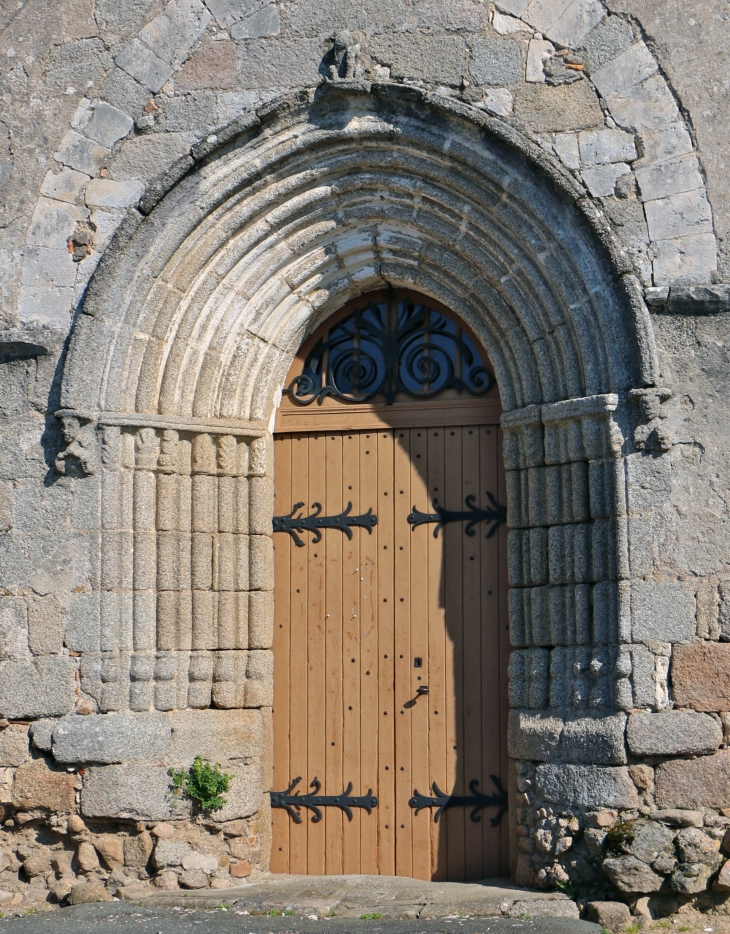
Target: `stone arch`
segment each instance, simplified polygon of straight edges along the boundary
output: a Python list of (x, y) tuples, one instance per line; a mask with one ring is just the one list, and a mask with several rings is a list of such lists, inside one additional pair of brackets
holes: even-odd
[[(537, 133), (534, 142), (558, 159), (586, 195), (598, 205), (624, 174), (638, 188), (642, 207), (639, 233), (613, 227), (643, 287), (660, 289), (651, 299), (661, 303), (669, 286), (711, 282), (717, 263), (712, 214), (692, 133), (652, 51), (626, 21), (610, 15), (600, 0), (503, 0), (496, 13), (505, 20), (503, 42), (515, 31), (532, 36), (525, 60), (519, 62), (507, 85), (544, 83), (543, 58), (587, 47), (594, 35), (601, 52), (585, 74), (596, 100), (604, 107), (605, 127), (585, 133), (579, 119), (564, 131)], [(154, 116), (106, 90), (98, 97), (82, 97), (67, 132), (54, 155), (62, 176), (50, 170), (43, 182), (27, 236), (18, 311), (20, 325), (45, 324), (65, 331), (112, 233), (122, 221), (126, 209), (146, 202), (144, 168), (124, 173), (120, 182), (96, 176), (118, 157), (134, 166), (132, 146), (138, 133), (154, 127)], [(247, 25), (228, 15), (214, 16), (201, 0), (193, 0), (183, 12), (177, 0), (169, 0), (164, 9), (118, 49), (108, 83), (111, 89), (121, 81), (134, 83), (138, 94), (155, 96), (173, 84), (187, 62), (211, 48), (202, 45), (210, 28), (220, 27), (219, 39), (229, 30), (234, 39), (247, 38)], [(88, 250), (88, 258), (74, 268), (71, 261), (51, 283), (39, 271), (39, 264), (80, 236), (77, 259)], [(282, 62), (267, 95), (276, 95), (278, 87), (313, 87), (321, 78), (325, 67), (304, 69), (298, 78), (288, 74)], [(505, 88), (473, 105), (499, 118), (508, 133), (512, 113), (501, 92), (512, 93)], [(181, 166), (167, 153), (160, 165), (162, 177), (179, 176)], [(213, 115), (208, 132), (203, 134), (193, 152), (206, 149), (208, 136), (219, 132)], [(460, 76), (450, 75), (453, 88), (481, 68), (476, 61)], [(93, 234), (87, 222), (96, 210), (99, 222)], [(377, 65), (366, 77), (380, 76), (385, 69)], [(272, 30), (262, 35), (278, 34), (278, 12)], [(331, 12), (347, 20), (345, 9)], [(182, 171), (189, 167), (188, 157), (182, 158)], [(192, 127), (200, 116), (188, 114)], [(405, 81), (419, 80), (405, 71)], [(369, 19), (363, 9), (361, 26)], [(165, 134), (154, 134), (162, 144)]]
[[(623, 710), (633, 705), (626, 492), (622, 454), (631, 443), (629, 401), (639, 401), (648, 424), (661, 401), (651, 328), (629, 264), (582, 190), (556, 161), (498, 121), (444, 97), (385, 83), (362, 87), (331, 86), (293, 97), (243, 120), (200, 147), (182, 178), (130, 216), (104, 257), (73, 334), (63, 377), (64, 467), (73, 464), (97, 497), (101, 544), (99, 641), (83, 654), (82, 688), (97, 699), (101, 711), (271, 706), (271, 423), (278, 390), (303, 337), (349, 298), (387, 283), (412, 287), (454, 309), (486, 344), (502, 392), (511, 536), (511, 701), (516, 719), (510, 754), (534, 783), (533, 760), (557, 758), (577, 768), (558, 781), (544, 764), (540, 790), (547, 801), (635, 806), (638, 798), (625, 769), (605, 768), (604, 785), (586, 783), (581, 743), (592, 736), (590, 768), (625, 764)], [(522, 807), (511, 815), (530, 827), (535, 811)]]

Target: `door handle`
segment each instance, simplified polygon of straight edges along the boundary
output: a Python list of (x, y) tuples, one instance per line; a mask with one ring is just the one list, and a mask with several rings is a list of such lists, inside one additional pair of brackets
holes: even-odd
[(417, 696), (428, 695), (429, 693), (429, 689), (428, 685), (422, 685), (417, 688), (417, 693), (416, 691)]

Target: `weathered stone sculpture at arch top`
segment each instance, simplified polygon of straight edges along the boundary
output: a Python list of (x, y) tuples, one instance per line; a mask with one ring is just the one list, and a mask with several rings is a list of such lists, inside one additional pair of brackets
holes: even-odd
[[(627, 455), (652, 436), (668, 393), (656, 387), (657, 373), (652, 328), (630, 265), (584, 192), (559, 164), (505, 125), (441, 96), (385, 84), (328, 87), (286, 99), (212, 137), (130, 216), (105, 255), (77, 320), (64, 370), (61, 417), (73, 425), (96, 426), (99, 471), (78, 463), (81, 484), (95, 485), (101, 552), (98, 640), (83, 647), (81, 685), (103, 711), (173, 711), (188, 707), (267, 708), (271, 703), (271, 463), (268, 441), (272, 413), (292, 357), (305, 335), (350, 298), (386, 283), (414, 287), (459, 312), (488, 348), (503, 400), (510, 525), (511, 706), (510, 754), (515, 761), (511, 816), (522, 838), (535, 834), (542, 806), (580, 814), (602, 806), (637, 810), (642, 800), (626, 766), (625, 710), (665, 704), (666, 658), (634, 642), (632, 614), (649, 589), (656, 614), (677, 600), (677, 587), (633, 582), (628, 537)], [(550, 849), (533, 855), (512, 848), (518, 880), (544, 883), (586, 871)], [(211, 578), (210, 541), (220, 554)]]

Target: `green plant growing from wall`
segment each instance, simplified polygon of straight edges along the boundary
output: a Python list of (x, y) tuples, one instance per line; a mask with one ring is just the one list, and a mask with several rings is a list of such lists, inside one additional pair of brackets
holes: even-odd
[(213, 765), (198, 755), (189, 769), (168, 768), (168, 774), (171, 778), (174, 791), (178, 795), (182, 794), (189, 798), (202, 811), (218, 810), (225, 805), (226, 800), (221, 793), (228, 791), (230, 783), (234, 776), (222, 772), (219, 763)]

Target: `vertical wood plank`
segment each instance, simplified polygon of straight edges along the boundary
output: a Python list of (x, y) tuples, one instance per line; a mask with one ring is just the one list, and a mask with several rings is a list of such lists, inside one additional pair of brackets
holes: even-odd
[[(274, 654), (273, 755), (274, 765), (271, 790), (279, 790), (287, 788), (291, 777), (289, 767), (290, 645), (290, 535), (277, 535), (274, 541), (274, 567), (276, 591), (273, 650)], [(287, 514), (291, 508), (291, 436), (279, 436), (275, 439), (274, 452), (275, 492), (275, 515)], [(273, 809), (272, 814), (272, 845), (271, 872), (289, 872), (289, 815), (281, 809)]]
[[(463, 706), (463, 523), (450, 523), (442, 529), (444, 548), (445, 599), (447, 608), (447, 638), (448, 658), (446, 672), (448, 738), (447, 747), (447, 776), (444, 790), (457, 794), (465, 794), (463, 753), (464, 749)], [(445, 508), (456, 511), (463, 509), (462, 452), (462, 428), (457, 425), (446, 429), (445, 446), (447, 469), (444, 481), (444, 496), (442, 502)], [(465, 877), (465, 861), (464, 812), (460, 808), (444, 815), (447, 819), (446, 825), (448, 862), (447, 873), (449, 881), (462, 881)]]
[[(300, 787), (305, 790), (310, 779), (307, 752), (308, 730), (308, 642), (307, 619), (308, 548), (306, 542), (304, 547), (290, 547), (290, 588), (291, 602), (289, 674), (291, 686), (288, 729), (290, 745), (290, 759), (291, 779), (301, 775)], [(298, 502), (304, 502), (304, 509), (308, 508), (309, 493), (308, 474), (308, 436), (296, 434), (292, 437), (291, 478), (291, 508)], [(290, 824), (290, 873), (308, 873), (307, 854), (307, 840), (309, 821), (305, 820), (300, 824)]]
[[(436, 783), (442, 790), (446, 788), (446, 731), (447, 723), (445, 661), (447, 627), (449, 623), (445, 583), (444, 529), (436, 536), (428, 535), (428, 564), (426, 585), (428, 592), (429, 693), (428, 697), (429, 719), (429, 775), (431, 783)], [(445, 451), (443, 426), (427, 430), (428, 466), (428, 497), (443, 503), (445, 483)], [(448, 877), (447, 828), (446, 821), (436, 823), (432, 821), (430, 825), (431, 833), (431, 879), (444, 880)]]
[[(422, 663), (420, 668), (411, 667), (411, 695), (412, 705), (409, 709), (411, 722), (412, 787), (424, 794), (431, 794), (428, 746), (429, 709), (427, 696), (416, 697), (418, 686), (429, 684), (428, 601), (429, 595), (425, 577), (428, 567), (429, 539), (433, 530), (427, 524), (414, 529), (411, 536), (411, 564), (410, 573), (411, 599), (411, 666), (418, 657)], [(428, 459), (426, 429), (411, 430), (411, 503), (424, 512), (430, 512), (430, 500), (427, 487)], [(427, 811), (413, 818), (413, 877), (423, 879), (431, 879), (431, 813)]]
[[(482, 654), (481, 635), (479, 542), (483, 541), (485, 530), (482, 524), (476, 525), (473, 538), (465, 534), (466, 523), (462, 523), (463, 609), (463, 660), (464, 736), (463, 765), (464, 783), (467, 788), (470, 781), (477, 778), (483, 788), (484, 777), (482, 773)], [(462, 429), (463, 444), (462, 487), (463, 502), (472, 494), (478, 504), (485, 498), (480, 492), (479, 453), (480, 429), (476, 426)], [(465, 840), (465, 877), (468, 881), (483, 878), (482, 824), (487, 818), (476, 824), (464, 812)]]
[[(338, 794), (345, 786), (342, 768), (343, 700), (342, 615), (343, 555), (343, 535), (335, 530), (324, 534), (322, 544), (326, 544), (325, 579), (325, 744), (327, 794)], [(327, 515), (337, 515), (343, 511), (343, 468), (342, 435), (329, 433), (325, 438), (326, 491), (324, 508)], [(342, 836), (343, 814), (337, 809), (329, 809), (327, 817), (325, 855), (325, 873), (330, 874), (342, 874)]]
[(411, 477), (410, 430), (395, 431), (394, 458), (394, 589), (395, 611), (394, 615), (395, 695), (394, 699), (396, 780), (395, 785), (396, 857), (395, 874), (401, 876), (411, 876), (413, 871), (413, 810), (407, 805), (413, 790), (411, 751), (411, 709), (404, 706), (412, 700), (412, 657), (410, 631), (411, 597), (412, 589), (410, 579), (411, 568), (410, 551), (412, 534), (407, 519), (412, 506)]
[[(364, 532), (360, 537), (360, 633), (361, 655), (360, 659), (361, 693), (361, 778), (363, 793), (370, 787), (379, 796), (380, 774), (378, 750), (378, 612), (379, 608), (378, 587), (378, 553), (379, 529), (376, 525), (371, 534)], [(378, 478), (377, 473), (379, 440), (377, 431), (368, 431), (360, 434), (360, 454), (361, 472), (359, 513), (364, 513), (371, 507), (376, 510), (378, 502)], [(378, 874), (378, 821), (365, 815), (361, 822), (361, 874)]]
[(395, 875), (395, 777), (396, 773), (394, 723), (396, 715), (394, 689), (394, 537), (394, 440), (392, 431), (379, 431), (378, 435), (377, 492), (378, 537), (377, 550), (378, 588), (377, 620), (378, 638), (378, 706), (374, 713), (378, 720), (378, 737), (379, 805), (377, 809), (378, 837), (378, 873), (386, 875)]
[[(343, 540), (342, 591), (343, 650), (343, 778), (362, 794), (362, 780), (360, 766), (361, 699), (360, 694), (360, 547), (363, 535), (353, 534), (352, 540)], [(354, 511), (359, 512), (360, 500), (360, 442), (357, 432), (348, 432), (343, 438), (343, 502), (352, 502)], [(360, 844), (362, 817), (361, 809), (354, 809), (352, 822), (343, 821), (343, 873), (348, 874), (360, 873)]]
[[(307, 656), (308, 758), (307, 783), (316, 777), (322, 784), (322, 793), (328, 793), (325, 783), (328, 779), (326, 773), (325, 740), (325, 651), (324, 628), (325, 607), (324, 592), (324, 555), (329, 536), (325, 530), (319, 543), (313, 544), (313, 536), (308, 535), (305, 544), (307, 555), (308, 585), (307, 616), (308, 648)], [(313, 503), (318, 503), (326, 509), (325, 484), (325, 435), (318, 433), (309, 437), (309, 492), (305, 509), (314, 511)], [(325, 874), (325, 835), (329, 815), (325, 808), (321, 822), (309, 822), (307, 848), (307, 871), (311, 874)]]

